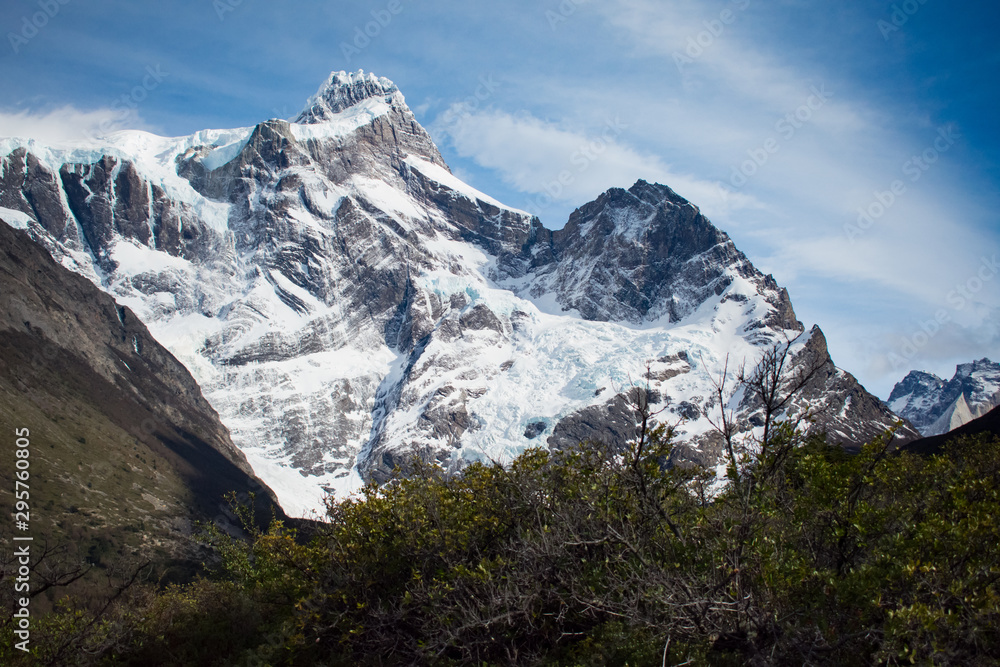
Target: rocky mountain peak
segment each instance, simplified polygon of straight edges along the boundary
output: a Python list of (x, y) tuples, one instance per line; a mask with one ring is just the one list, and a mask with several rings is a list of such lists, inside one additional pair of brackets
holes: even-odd
[(1000, 373), (1000, 363), (992, 362), (989, 358), (984, 358), (967, 363), (958, 365), (956, 369), (956, 376), (964, 378), (979, 374), (991, 374)]
[(628, 244), (652, 244), (651, 253), (666, 258), (685, 260), (696, 254), (706, 252), (714, 246), (727, 243), (730, 238), (700, 213), (699, 209), (665, 185), (640, 180), (627, 190), (620, 188), (609, 189), (595, 200), (574, 211), (567, 225), (552, 236), (558, 250), (581, 243), (598, 242), (601, 246), (613, 237)]
[(903, 380), (897, 383), (894, 387), (889, 397), (888, 401), (890, 404), (897, 400), (916, 393), (924, 394), (934, 391), (939, 391), (945, 381), (934, 374), (915, 370), (908, 373)]
[(951, 380), (946, 381), (933, 374), (920, 371), (912, 371), (892, 389), (888, 402), (889, 407), (898, 414), (910, 420), (926, 436), (933, 436), (945, 433), (985, 414), (1000, 403), (1000, 365), (984, 358), (973, 362), (957, 365), (955, 374)]
[(676, 323), (695, 312), (702, 303), (729, 292), (726, 298), (748, 304), (758, 296), (762, 300), (753, 325), (802, 331), (786, 292), (769, 276), (761, 274), (733, 244), (727, 235), (712, 224), (698, 208), (666, 186), (640, 180), (627, 190), (614, 187), (574, 212), (565, 227), (551, 234), (551, 254), (535, 254), (536, 280), (531, 289), (534, 295), (553, 291), (565, 310), (577, 310), (585, 320), (646, 322), (664, 319)]
[(294, 122), (300, 124), (312, 124), (326, 122), (347, 109), (367, 100), (380, 100), (389, 105), (405, 106), (405, 101), (398, 88), (390, 79), (360, 70), (356, 72), (332, 72), (327, 79), (319, 88), (316, 94), (310, 98)]
[(682, 206), (687, 205), (698, 210), (694, 205), (665, 185), (657, 183), (650, 183), (642, 179), (638, 179), (634, 185), (628, 189), (628, 193), (641, 200), (652, 205), (658, 205), (663, 202), (669, 202), (675, 205)]

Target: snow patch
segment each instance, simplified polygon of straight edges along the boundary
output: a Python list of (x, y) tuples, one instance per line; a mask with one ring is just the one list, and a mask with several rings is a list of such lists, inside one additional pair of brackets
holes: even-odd
[(290, 123), (290, 130), (297, 141), (304, 142), (312, 140), (336, 139), (344, 137), (386, 115), (391, 111), (392, 107), (382, 97), (374, 97), (363, 100), (355, 105), (336, 114), (332, 114), (330, 119), (315, 123)]
[(459, 179), (442, 167), (417, 156), (410, 155), (405, 158), (405, 163), (428, 178), (464, 196), (472, 201), (482, 201), (496, 207), (514, 212), (530, 218), (529, 213), (508, 206), (472, 187)]
[(20, 211), (2, 207), (0, 207), (0, 218), (10, 226), (16, 229), (27, 230), (33, 221), (30, 216)]

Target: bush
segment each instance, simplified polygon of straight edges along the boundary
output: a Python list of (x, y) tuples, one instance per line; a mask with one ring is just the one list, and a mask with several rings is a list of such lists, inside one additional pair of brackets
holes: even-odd
[[(791, 429), (777, 427), (768, 451), (782, 459), (776, 466), (761, 458), (740, 472), (742, 480), (710, 499), (704, 491), (705, 478), (696, 470), (665, 467), (672, 434), (660, 427), (619, 453), (591, 443), (569, 452), (528, 451), (508, 466), (477, 464), (452, 477), (435, 467), (417, 466), (415, 475), (378, 488), (370, 485), (359, 498), (329, 503), (329, 520), (306, 545), (279, 522), (243, 541), (211, 529), (207, 536), (223, 558), (215, 578), (161, 590), (131, 586), (99, 615), (66, 604), (33, 626), (36, 664), (183, 665), (270, 664), (308, 665), (481, 664), (598, 665), (723, 664), (996, 664), (1000, 659), (1000, 525), (1000, 439), (958, 441), (943, 455), (926, 458), (888, 452), (888, 437), (871, 444), (855, 457), (815, 439), (802, 443)], [(9, 665), (22, 658), (6, 646), (0, 656)]]

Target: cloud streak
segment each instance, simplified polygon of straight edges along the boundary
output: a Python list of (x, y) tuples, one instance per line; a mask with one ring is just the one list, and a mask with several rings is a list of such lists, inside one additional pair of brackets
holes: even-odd
[(80, 110), (70, 104), (44, 112), (36, 112), (24, 110), (16, 112), (0, 111), (0, 138), (32, 138), (44, 144), (61, 144), (82, 141), (90, 137), (102, 136), (115, 131), (126, 129), (149, 129), (139, 114), (132, 110), (105, 108), (89, 110)]
[[(445, 137), (460, 156), (473, 160), (479, 166), (496, 171), (505, 183), (529, 196), (528, 210), (542, 217), (555, 204), (578, 205), (591, 200), (611, 187), (628, 187), (639, 179), (667, 184), (705, 209), (709, 215), (760, 206), (754, 198), (740, 193), (725, 193), (718, 182), (704, 180), (675, 171), (658, 156), (641, 152), (620, 140), (628, 125), (618, 116), (608, 116), (602, 126), (588, 132), (577, 129), (568, 129), (539, 119), (527, 112), (516, 114), (493, 110), (456, 115), (458, 108), (454, 106), (431, 127), (436, 134)], [(449, 116), (459, 118), (450, 123), (442, 121)]]

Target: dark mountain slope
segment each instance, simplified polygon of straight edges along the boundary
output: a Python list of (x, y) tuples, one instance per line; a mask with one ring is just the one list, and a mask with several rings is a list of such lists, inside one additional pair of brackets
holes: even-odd
[(8, 454), (0, 460), (0, 499), (11, 507), (15, 461), (12, 451), (15, 429), (30, 429), (30, 534), (38, 541), (66, 545), (94, 564), (108, 565), (124, 554), (143, 552), (161, 565), (179, 559), (193, 565), (199, 555), (192, 534), (194, 522), (214, 520), (229, 524), (223, 495), (233, 490), (243, 497), (254, 491), (260, 515), (270, 517), (272, 509), (281, 514), (269, 489), (256, 478), (187, 370), (155, 341), (128, 308), (122, 307), (84, 278), (56, 264), (45, 250), (23, 233), (0, 222), (0, 428)]

